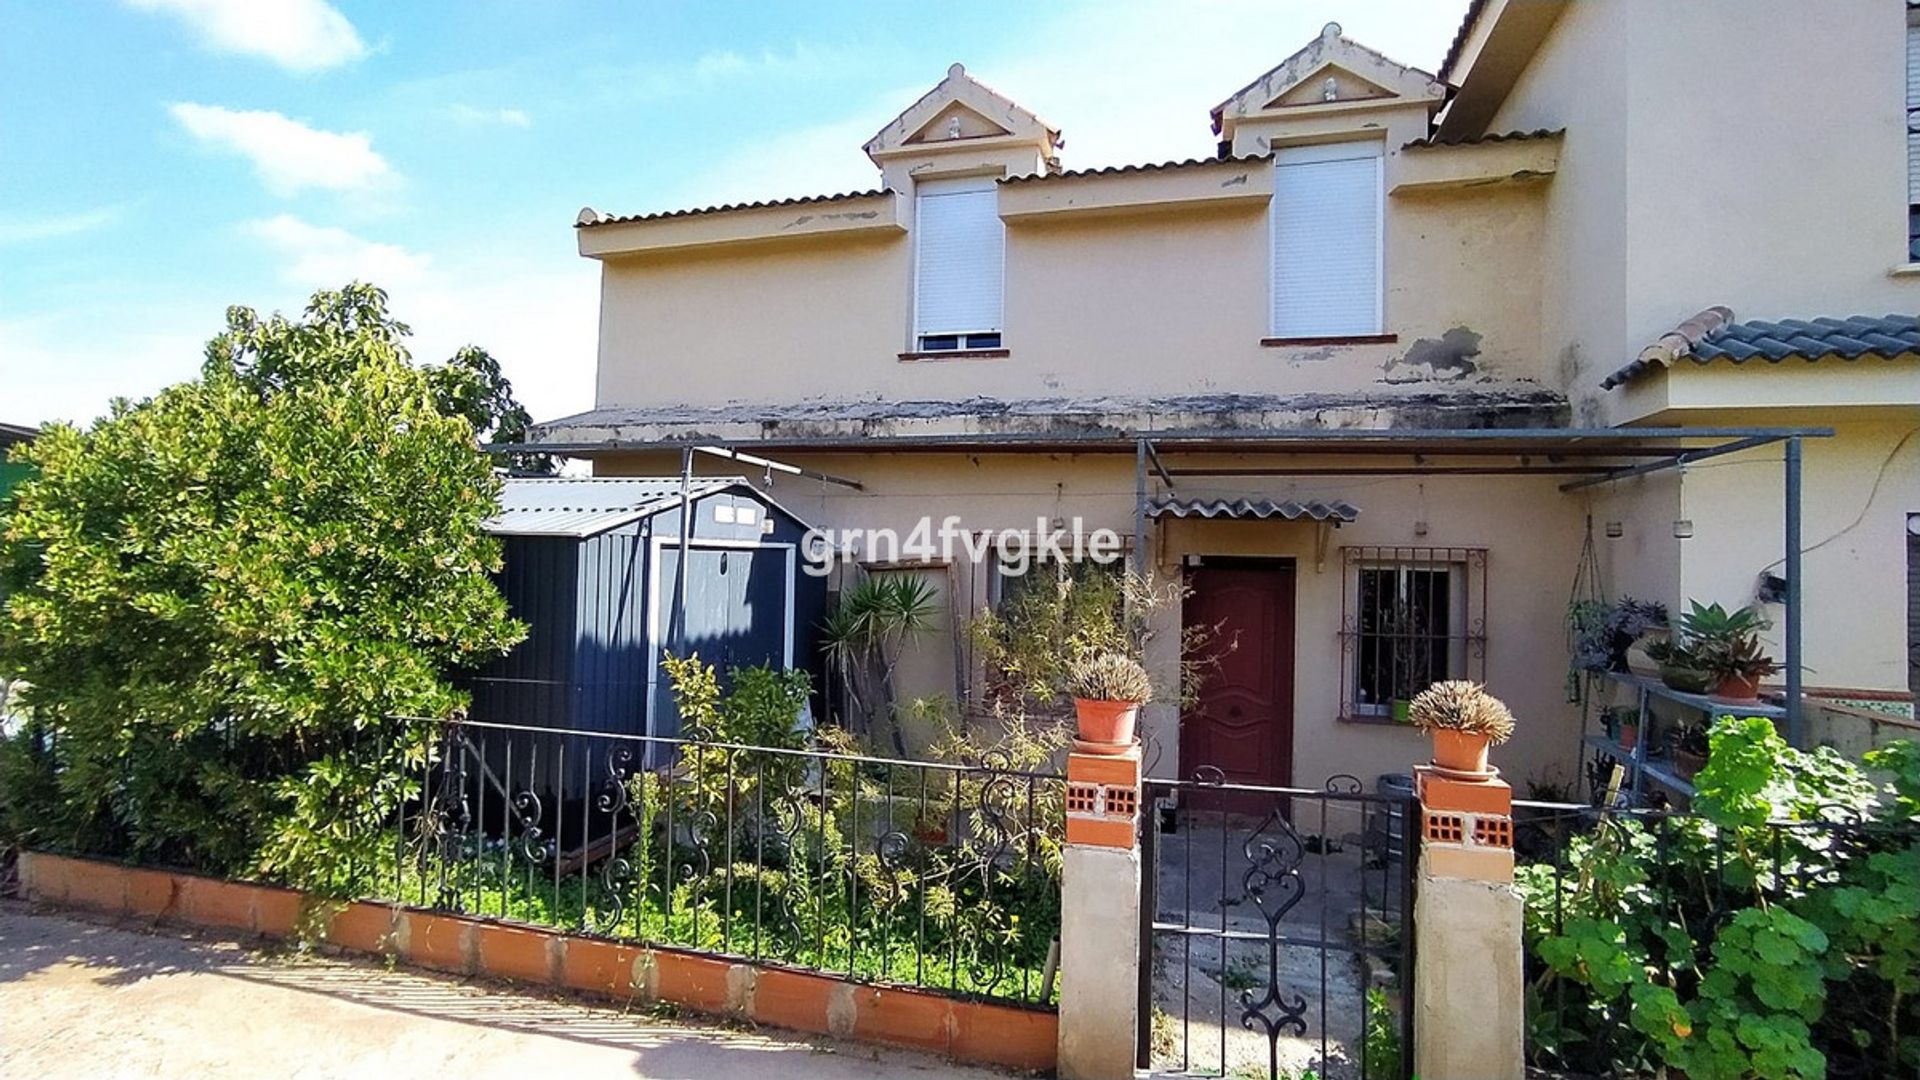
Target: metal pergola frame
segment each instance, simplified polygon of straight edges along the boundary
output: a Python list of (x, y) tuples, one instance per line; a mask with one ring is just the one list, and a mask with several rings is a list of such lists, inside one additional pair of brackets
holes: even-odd
[[(680, 452), (684, 500), (696, 452), (860, 490), (858, 482), (751, 454), (744, 449), (828, 453), (921, 452), (1002, 453), (1037, 452), (1134, 453), (1136, 478), (1133, 558), (1136, 571), (1146, 571), (1149, 475), (1156, 475), (1171, 490), (1179, 477), (1550, 475), (1567, 477), (1558, 490), (1570, 492), (1685, 467), (1696, 462), (1783, 443), (1784, 638), (1785, 706), (1789, 743), (1803, 746), (1802, 487), (1803, 441), (1833, 436), (1831, 427), (1695, 427), (1248, 430), (1244, 429), (1121, 430), (1100, 427), (1077, 432), (993, 432), (878, 436), (862, 440), (853, 435), (773, 436), (761, 439), (671, 439), (495, 445), (485, 449), (586, 457), (609, 453)], [(1368, 464), (1252, 465), (1167, 467), (1161, 452), (1368, 457)], [(1513, 458), (1513, 464), (1459, 463), (1463, 459)], [(675, 608), (682, 609), (684, 581), (676, 581)], [(682, 514), (681, 546), (688, 545), (688, 515)], [(1405, 464), (1379, 460), (1405, 456)]]
[[(1251, 466), (1167, 468), (1159, 452), (1166, 446), (1183, 447), (1191, 441), (1188, 435), (1136, 436), (1135, 571), (1145, 573), (1150, 473), (1172, 490), (1179, 476), (1293, 476), (1558, 475), (1572, 477), (1558, 486), (1565, 493), (1684, 467), (1695, 462), (1783, 443), (1783, 526), (1785, 594), (1783, 602), (1784, 693), (1788, 743), (1803, 748), (1802, 475), (1803, 439), (1832, 437), (1832, 428), (1701, 427), (1695, 428), (1513, 429), (1274, 432), (1237, 439), (1235, 449), (1251, 449), (1263, 453), (1406, 456), (1413, 460), (1404, 465)], [(1435, 463), (1433, 458), (1518, 457), (1518, 464), (1461, 466)], [(1705, 446), (1676, 445), (1706, 440)], [(1630, 459), (1606, 464), (1604, 458)], [(1216, 449), (1201, 439), (1202, 449)]]

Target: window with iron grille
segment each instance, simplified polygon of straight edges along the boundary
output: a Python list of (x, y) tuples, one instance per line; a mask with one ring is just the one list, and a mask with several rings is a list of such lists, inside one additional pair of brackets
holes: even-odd
[(1405, 702), (1434, 682), (1456, 679), (1485, 679), (1487, 551), (1479, 548), (1389, 547), (1343, 547), (1344, 591), (1341, 636), (1343, 719), (1386, 719), (1393, 716), (1396, 702)]

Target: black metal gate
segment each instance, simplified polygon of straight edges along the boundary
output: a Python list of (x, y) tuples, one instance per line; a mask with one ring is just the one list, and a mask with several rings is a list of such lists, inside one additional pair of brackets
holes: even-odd
[(1186, 781), (1147, 779), (1144, 786), (1139, 1066), (1157, 1075), (1227, 1076), (1252, 1080), (1407, 1080), (1412, 1074), (1413, 879), (1408, 838), (1417, 836), (1416, 804), (1409, 794), (1366, 792), (1357, 777), (1337, 776), (1322, 790), (1225, 784), (1218, 769), (1207, 767)]

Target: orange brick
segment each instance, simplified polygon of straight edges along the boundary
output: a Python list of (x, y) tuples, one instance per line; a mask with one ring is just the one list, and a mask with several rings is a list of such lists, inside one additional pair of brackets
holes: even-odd
[(566, 938), (560, 980), (565, 987), (587, 993), (625, 999), (633, 994), (631, 977), (634, 960), (642, 951), (636, 948), (598, 940), (581, 938)]
[(860, 987), (855, 989), (856, 1014), (853, 1032), (855, 1039), (880, 1042), (943, 1053), (947, 1053), (953, 1041), (954, 1027), (952, 1012), (960, 1003), (941, 996), (902, 989)]
[(480, 973), (495, 977), (543, 985), (555, 982), (555, 965), (550, 951), (555, 935), (524, 928), (481, 923), (476, 929), (478, 966)]
[(301, 912), (302, 894), (290, 890), (266, 886), (255, 886), (254, 891), (254, 928), (261, 934), (277, 938), (290, 938), (294, 936)]
[(756, 978), (751, 1019), (761, 1024), (812, 1033), (828, 1033), (828, 999), (839, 981), (821, 976), (782, 970), (760, 970)]
[(125, 910), (127, 899), (127, 870), (115, 864), (85, 860), (73, 860), (66, 869), (65, 903), (100, 911), (118, 913)]
[(181, 882), (177, 876), (163, 871), (136, 869), (128, 871), (127, 882), (126, 911), (153, 918), (162, 918), (176, 914), (182, 888)]
[(394, 914), (390, 908), (368, 903), (351, 903), (335, 912), (329, 921), (326, 934), (327, 943), (352, 951), (367, 953), (386, 953), (393, 948)]
[(1138, 747), (1124, 755), (1109, 756), (1069, 753), (1067, 765), (1067, 776), (1069, 781), (1135, 787), (1139, 784), (1141, 766)]
[(1056, 1066), (1059, 1016), (1051, 1010), (1027, 1009), (986, 1003), (955, 1001), (953, 1005), (955, 1032), (950, 1055), (962, 1061), (995, 1065), (1024, 1071), (1051, 1072)]
[(470, 974), (468, 936), (474, 929), (473, 924), (456, 918), (408, 911), (401, 916), (408, 928), (402, 939), (406, 942), (406, 959), (423, 967), (459, 974)]
[(655, 969), (655, 994), (659, 1000), (677, 1003), (700, 1011), (723, 1012), (728, 1008), (727, 962), (713, 958), (657, 949), (653, 954)]
[(1420, 774), (1420, 799), (1423, 805), (1434, 810), (1481, 814), (1512, 815), (1512, 793), (1510, 785), (1498, 779), (1484, 782), (1466, 782), (1440, 777), (1428, 771)]
[(182, 875), (182, 886), (179, 907), (182, 918), (198, 925), (230, 929), (251, 930), (253, 926), (253, 889), (248, 886), (216, 879)]
[(1136, 838), (1136, 825), (1130, 820), (1093, 819), (1070, 817), (1066, 821), (1066, 839), (1068, 843), (1129, 849), (1134, 846)]

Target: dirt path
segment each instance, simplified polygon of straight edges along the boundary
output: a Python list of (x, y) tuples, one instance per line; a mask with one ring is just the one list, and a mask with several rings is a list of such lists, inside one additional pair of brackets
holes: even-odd
[(857, 1045), (743, 1032), (502, 989), (358, 962), (258, 952), (230, 942), (151, 933), (0, 905), (0, 1076), (37, 1078), (183, 1076), (202, 1078), (458, 1077), (462, 1080), (548, 1076), (648, 1078), (655, 1080), (765, 1076), (788, 1080), (985, 1080), (1005, 1075)]

